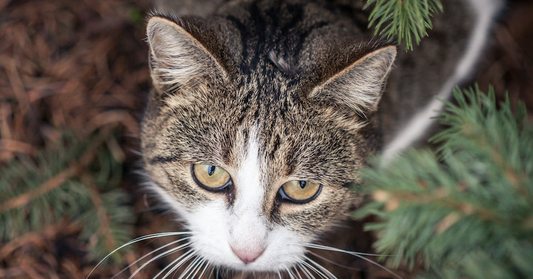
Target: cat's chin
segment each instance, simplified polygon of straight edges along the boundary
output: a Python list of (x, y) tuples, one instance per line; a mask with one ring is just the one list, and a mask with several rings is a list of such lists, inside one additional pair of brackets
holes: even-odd
[(267, 248), (263, 255), (259, 256), (255, 261), (248, 263), (244, 263), (232, 254), (226, 254), (221, 251), (213, 251), (197, 250), (196, 253), (209, 262), (213, 266), (217, 266), (229, 271), (240, 272), (250, 272), (259, 273), (264, 272), (268, 273), (277, 272), (282, 272), (290, 269), (296, 266), (305, 259), (305, 249), (299, 245), (288, 251), (287, 246), (285, 247), (285, 251), (279, 247), (271, 247), (271, 249)]

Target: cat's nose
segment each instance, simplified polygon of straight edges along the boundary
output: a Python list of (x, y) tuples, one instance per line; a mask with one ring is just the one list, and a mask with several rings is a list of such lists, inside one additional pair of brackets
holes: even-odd
[(261, 256), (265, 250), (266, 249), (262, 248), (258, 250), (244, 250), (236, 249), (230, 246), (235, 255), (236, 255), (246, 264), (254, 262), (257, 258)]

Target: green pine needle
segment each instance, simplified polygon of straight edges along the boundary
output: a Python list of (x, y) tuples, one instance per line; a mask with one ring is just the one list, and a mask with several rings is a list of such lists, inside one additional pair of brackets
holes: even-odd
[[(116, 160), (106, 143), (113, 136), (109, 134), (98, 134), (86, 141), (79, 141), (71, 134), (65, 133), (60, 141), (55, 146), (49, 146), (38, 153), (35, 159), (14, 160), (0, 170), (0, 245), (4, 244), (32, 232), (39, 233), (54, 225), (59, 227), (66, 222), (80, 228), (79, 240), (88, 244), (89, 260), (99, 260), (117, 247), (131, 239), (132, 235), (132, 221), (133, 214), (127, 194), (118, 188), (122, 175), (122, 164)], [(122, 262), (121, 253), (112, 258), (118, 263)]]
[(422, 261), (429, 272), (426, 278), (533, 278), (533, 182), (533, 128), (527, 122), (525, 106), (519, 103), (516, 116), (512, 112), (509, 99), (497, 106), (492, 87), (487, 96), (476, 87), (468, 90), (454, 90), (457, 105), (447, 102), (439, 120), (449, 127), (431, 140), (442, 145), (437, 154), (427, 150), (411, 150), (382, 169), (376, 168), (366, 170), (366, 186), (374, 200), (356, 213), (357, 218), (375, 214), (380, 218), (379, 222), (368, 225), (367, 229), (376, 231), (378, 236), (376, 248), (380, 253), (397, 255), (386, 259), (393, 267), (402, 264), (413, 265)]
[(371, 6), (374, 5), (369, 17), (369, 27), (375, 26), (375, 35), (383, 35), (388, 39), (397, 38), (399, 44), (403, 43), (406, 50), (413, 50), (413, 40), (418, 45), (423, 37), (427, 36), (427, 30), (432, 28), (431, 18), (434, 13), (438, 12), (442, 12), (443, 8), (440, 0), (368, 0), (363, 9), (367, 9)]

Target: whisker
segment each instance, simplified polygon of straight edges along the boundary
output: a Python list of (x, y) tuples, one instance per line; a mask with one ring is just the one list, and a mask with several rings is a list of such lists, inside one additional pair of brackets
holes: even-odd
[(191, 272), (192, 277), (188, 276), (186, 279), (189, 279), (189, 277), (192, 279), (196, 278), (196, 276), (200, 270), (201, 270), (203, 265), (207, 262), (205, 259), (202, 259), (197, 266), (193, 271), (194, 272)]
[(305, 257), (310, 263), (315, 265), (318, 268), (328, 275), (329, 278), (337, 279), (337, 277), (324, 267), (317, 263), (308, 257), (306, 255)]
[(364, 257), (360, 255), (353, 255), (355, 256), (373, 264), (385, 270), (395, 277), (399, 279), (403, 279), (402, 277), (395, 273), (393, 271), (386, 267), (374, 261)]
[(199, 262), (201, 262), (203, 259), (200, 257), (195, 257), (193, 261), (192, 261), (178, 278), (178, 279), (182, 279), (183, 278), (187, 275), (186, 279), (188, 279), (190, 275), (194, 272)]
[(138, 156), (141, 157), (143, 156), (143, 153), (139, 151), (132, 148), (126, 148), (129, 152), (133, 153), (133, 154)]
[[(372, 256), (383, 256), (381, 255), (354, 252), (326, 246), (314, 244), (309, 244), (305, 246), (307, 247), (331, 251), (335, 252), (339, 252), (349, 254), (371, 263), (383, 269), (395, 277), (399, 279), (403, 279), (403, 278), (388, 268), (378, 263), (363, 256), (363, 255)], [(395, 256), (393, 255), (382, 255), (385, 256)]]
[(307, 278), (309, 279), (313, 279), (315, 278), (305, 266), (300, 263), (298, 265), (306, 275)]
[(111, 252), (100, 261), (91, 271), (87, 276), (86, 279), (88, 279), (93, 272), (106, 260), (113, 254), (119, 250), (127, 246), (143, 240), (161, 237), (168, 236), (173, 236), (180, 235), (191, 234), (191, 232), (167, 232), (165, 233), (157, 233), (144, 236), (138, 237), (122, 245)]
[(293, 276), (293, 275), (289, 268), (286, 268), (286, 272), (288, 275), (290, 279), (295, 279)]
[(314, 267), (308, 263), (304, 261), (303, 263), (302, 261), (302, 264), (308, 267), (312, 270), (318, 275), (322, 278), (328, 279), (328, 277), (327, 277), (321, 272)]
[(403, 279), (403, 278), (388, 268), (372, 260), (365, 257), (363, 256), (395, 256), (393, 255), (383, 255), (367, 253), (362, 253), (358, 252), (348, 251), (332, 247), (325, 246), (316, 244), (309, 244), (305, 247), (311, 248), (320, 249), (329, 251), (345, 253), (354, 256), (371, 263), (385, 270), (389, 273), (395, 277), (399, 279)]
[(193, 268), (197, 263), (200, 259), (199, 257), (195, 255), (192, 259), (192, 260), (183, 271), (179, 275), (178, 279), (183, 279), (189, 272), (193, 270)]
[[(190, 243), (186, 243), (171, 249), (162, 253), (151, 259), (139, 267), (139, 269), (134, 272), (128, 279), (130, 279), (132, 278), (145, 267), (156, 260), (161, 258), (165, 256), (181, 250), (190, 246)], [(178, 259), (184, 256), (182, 254)], [(189, 251), (185, 253), (184, 254), (191, 252)]]
[(309, 244), (305, 245), (305, 247), (318, 249), (323, 250), (331, 251), (335, 252), (339, 252), (348, 254), (352, 255), (369, 256), (395, 256), (393, 255), (386, 255), (367, 253), (356, 252), (344, 250), (337, 248), (321, 245), (310, 243), (312, 244)]
[(206, 264), (203, 270), (198, 278), (201, 279), (209, 266), (210, 266), (210, 264), (207, 260), (206, 263)]
[(124, 268), (111, 278), (112, 279), (116, 278), (119, 275), (129, 268), (142, 260), (147, 257), (157, 252), (158, 251), (163, 249), (167, 247), (185, 240), (189, 239), (191, 237), (188, 237), (173, 241), (165, 245), (160, 247), (149, 253), (141, 257), (126, 267)]
[[(179, 275), (181, 276), (177, 278), (179, 279), (184, 278), (184, 279), (188, 279), (192, 276), (196, 275), (197, 271), (197, 268), (203, 264), (203, 259), (201, 258), (196, 258), (185, 270), (183, 274)], [(188, 276), (184, 277), (186, 273)], [(189, 268), (191, 269), (188, 271)], [(188, 275), (187, 272), (187, 270), (188, 272)]]
[(343, 268), (356, 271), (360, 271), (362, 269), (360, 268), (356, 268), (349, 266), (343, 265), (335, 262), (327, 258), (315, 253), (311, 251), (307, 251), (311, 254), (318, 258), (322, 259), (322, 260), (338, 266)]
[[(183, 260), (188, 259), (189, 256), (194, 253), (193, 250), (190, 250), (184, 253), (176, 259), (171, 262), (171, 263), (166, 265), (162, 270), (153, 277), (153, 279), (155, 279), (161, 275), (164, 271), (172, 267), (176, 264), (178, 264), (182, 262)], [(180, 261), (179, 262), (179, 263), (176, 262)]]
[(295, 272), (298, 277), (298, 279), (303, 279), (301, 276), (300, 272), (298, 270), (298, 266), (294, 266), (293, 268), (295, 269)]
[(178, 260), (179, 260), (179, 258), (171, 263), (172, 264), (167, 265), (167, 267), (158, 273), (154, 279), (158, 277), (159, 275), (160, 274), (169, 267), (173, 265), (174, 265), (165, 275), (162, 279), (164, 279), (166, 278), (176, 270), (178, 269), (185, 263), (190, 259), (193, 257), (195, 257), (195, 255), (192, 250), (191, 250), (187, 252), (192, 252), (184, 258), (180, 260), (177, 264), (175, 264), (174, 263)]
[(200, 278), (202, 277), (197, 277), (198, 273), (202, 274), (199, 272), (201, 271), (203, 266), (204, 266), (204, 263), (206, 267), (209, 264), (206, 259), (202, 259), (202, 260), (198, 266), (195, 272), (194, 271), (194, 276), (190, 278), (192, 279), (196, 278)]
[[(213, 278), (213, 274), (214, 274), (216, 269), (217, 269), (217, 267), (213, 265), (212, 267), (211, 265), (211, 270), (209, 274), (208, 278)], [(214, 277), (216, 278), (218, 277)], [(215, 275), (216, 276), (216, 273)]]

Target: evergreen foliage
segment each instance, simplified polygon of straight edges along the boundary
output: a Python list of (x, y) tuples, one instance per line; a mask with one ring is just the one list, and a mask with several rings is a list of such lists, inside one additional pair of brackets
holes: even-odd
[[(73, 135), (65, 134), (59, 142), (40, 151), (35, 160), (14, 160), (0, 170), (0, 242), (6, 243), (30, 232), (40, 232), (52, 225), (56, 225), (66, 222), (80, 226), (79, 240), (89, 244), (89, 259), (94, 260), (102, 258), (115, 248), (132, 238), (132, 209), (128, 204), (129, 196), (117, 188), (122, 178), (122, 164), (115, 159), (110, 149), (106, 145), (106, 141), (112, 136), (107, 133), (100, 133), (88, 141), (78, 141)], [(122, 258), (118, 254), (114, 259), (120, 263)]]
[[(374, 200), (356, 213), (358, 217), (377, 215), (381, 221), (368, 225), (367, 229), (377, 231), (379, 239), (375, 246), (380, 253), (397, 255), (386, 259), (394, 266), (404, 263), (412, 265), (422, 261), (429, 270), (426, 278), (533, 278), (533, 184), (531, 180), (533, 169), (533, 130), (526, 122), (524, 105), (519, 105), (516, 117), (511, 112), (511, 106), (508, 100), (497, 109), (492, 90), (487, 97), (476, 88), (462, 92), (454, 90), (458, 105), (448, 104), (439, 121), (451, 127), (433, 138), (433, 142), (442, 144), (437, 154), (429, 150), (411, 151), (382, 169), (377, 168), (366, 170), (367, 184), (361, 189), (368, 189)], [(113, 135), (102, 133), (83, 142), (66, 133), (59, 144), (46, 147), (32, 159), (21, 157), (0, 168), (0, 244), (4, 244), (30, 232), (41, 232), (48, 226), (65, 222), (73, 223), (80, 228), (79, 239), (89, 246), (89, 259), (97, 261), (119, 246), (132, 238), (132, 209), (128, 205), (128, 194), (117, 188), (122, 178), (122, 164), (113, 155), (106, 142)], [(441, 12), (443, 8), (439, 0), (367, 0), (365, 9), (371, 8), (369, 26), (375, 28), (376, 35), (382, 35), (389, 39), (396, 39), (408, 50), (413, 50), (413, 42), (418, 44), (432, 27), (431, 18), (434, 13)], [(112, 255), (116, 263), (120, 263), (126, 248)]]
[(383, 35), (388, 39), (392, 39), (396, 38), (407, 50), (413, 50), (413, 39), (418, 45), (422, 38), (427, 36), (427, 30), (432, 28), (431, 18), (434, 13), (438, 12), (442, 12), (443, 8), (440, 0), (368, 0), (363, 8), (367, 10), (370, 6), (374, 6), (369, 17), (369, 27), (375, 26), (375, 35)]
[(356, 213), (357, 218), (377, 214), (379, 221), (368, 225), (365, 229), (377, 231), (378, 240), (375, 245), (379, 253), (396, 255), (386, 259), (394, 267), (402, 263), (412, 265), (422, 261), (429, 270), (425, 278), (533, 278), (533, 272), (533, 155), (533, 128), (527, 122), (525, 106), (520, 102), (514, 117), (509, 99), (497, 106), (492, 88), (486, 95), (477, 88), (468, 90), (453, 90), (457, 105), (447, 102), (439, 121), (449, 127), (430, 140), (441, 145), (437, 153), (427, 150), (411, 150), (393, 162), (381, 167), (366, 170), (366, 186), (373, 200)]

